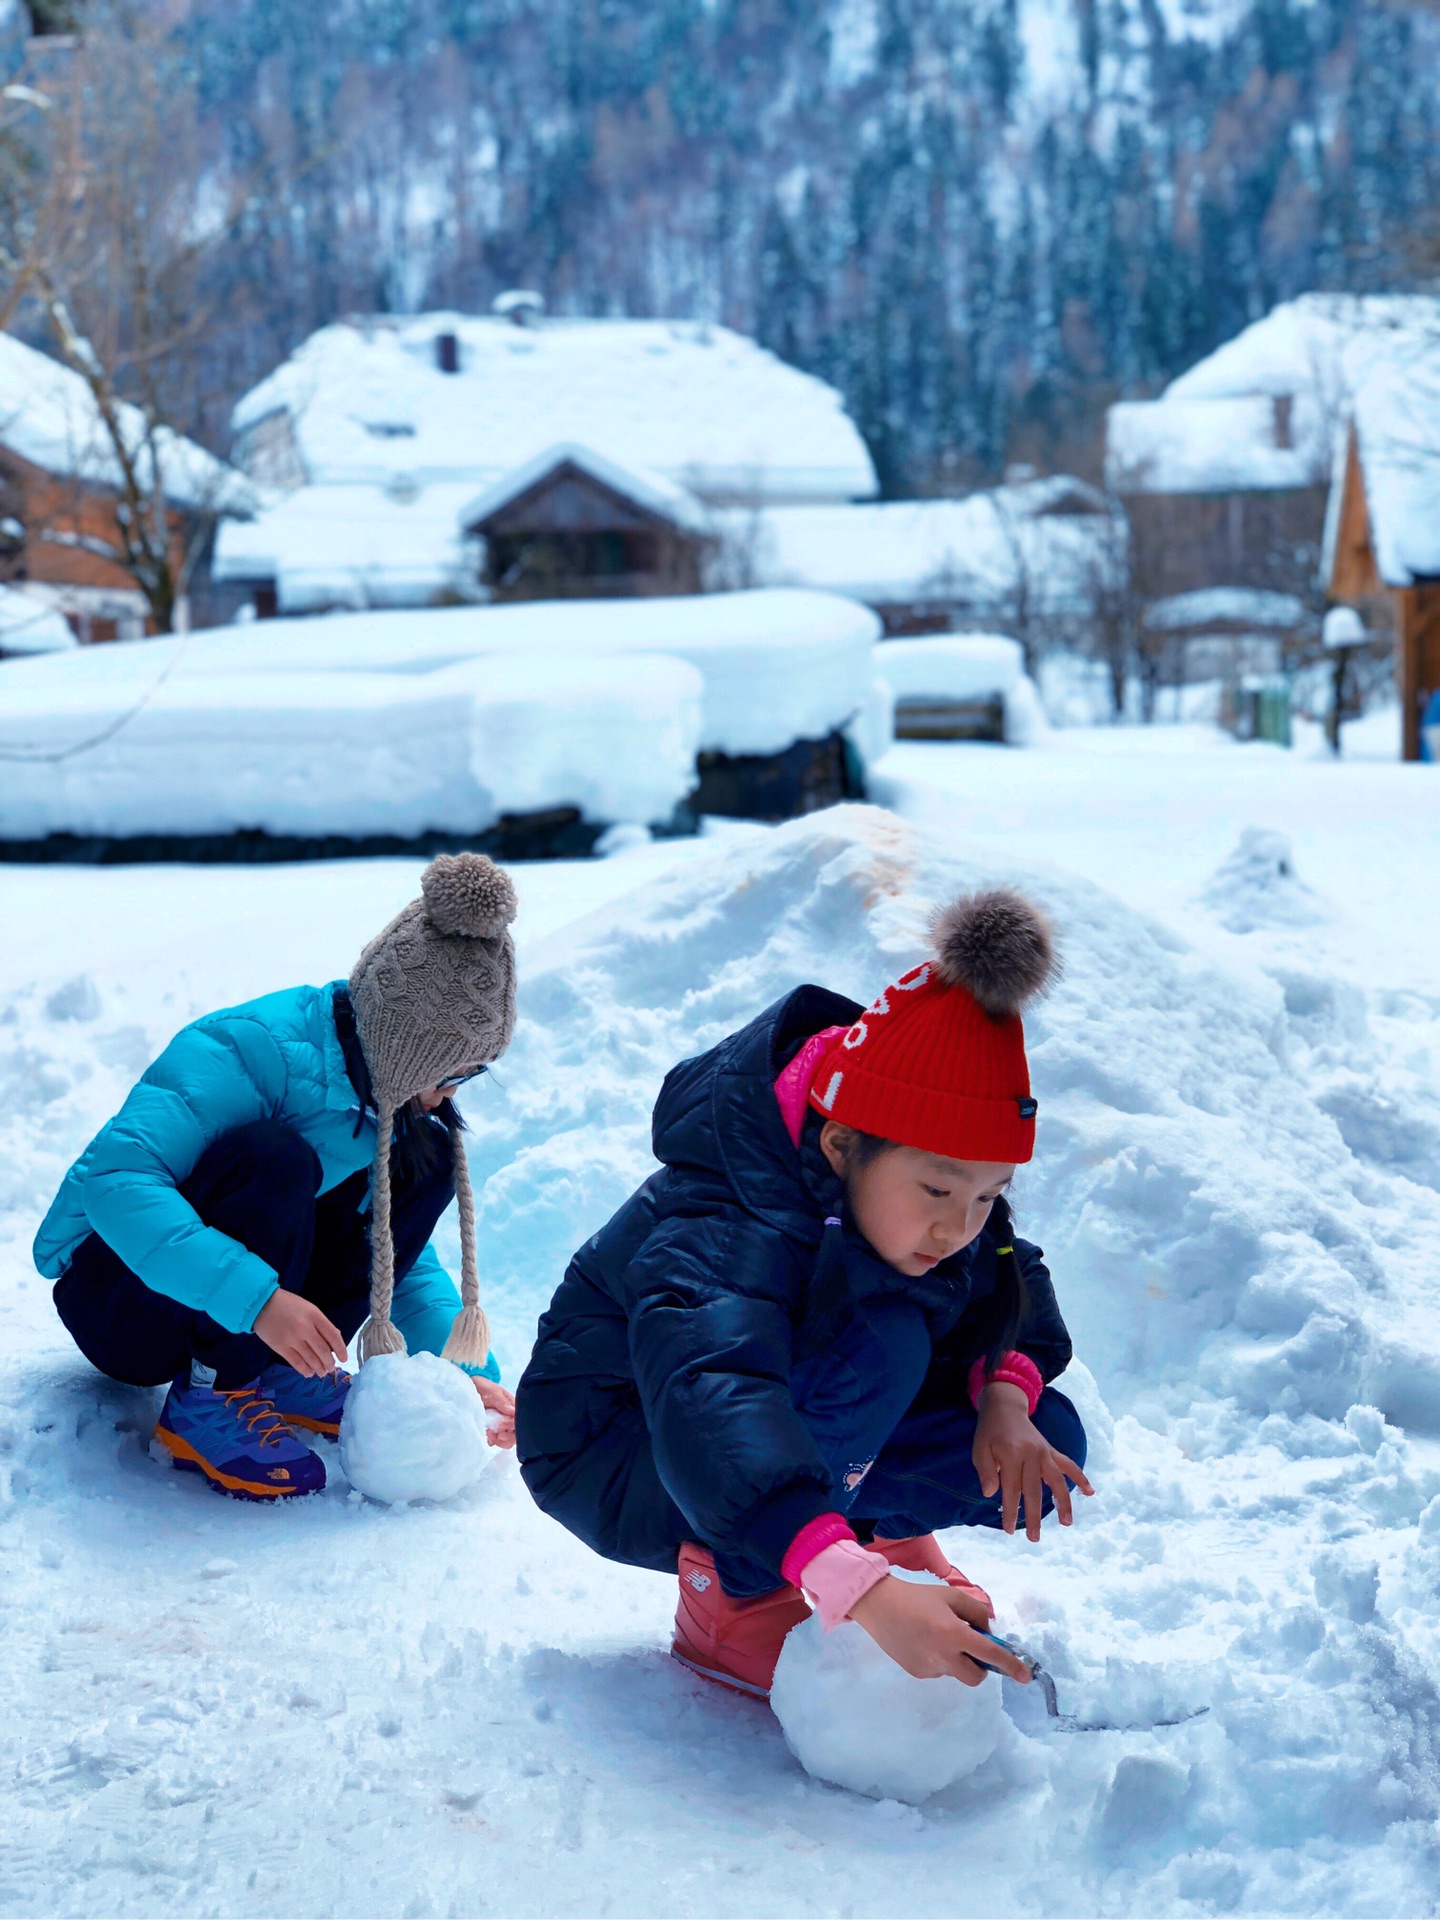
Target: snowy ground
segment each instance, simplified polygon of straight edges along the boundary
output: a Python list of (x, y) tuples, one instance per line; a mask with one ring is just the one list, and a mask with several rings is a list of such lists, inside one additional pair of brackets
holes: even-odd
[(1440, 1904), (1440, 1292), (1433, 1251), (1440, 1233), (1440, 789), (1434, 770), (1233, 747), (1198, 729), (1060, 735), (1036, 752), (904, 746), (884, 763), (891, 816), (856, 808), (786, 827), (634, 849), (606, 862), (519, 868), (524, 1023), (510, 1058), (470, 1102), (487, 1297), (511, 1379), (565, 1256), (645, 1170), (645, 1117), (664, 1068), (805, 976), (864, 994), (915, 953), (923, 904), (977, 874), (1022, 879), (1050, 903), (1067, 939), (1067, 981), (1032, 1025), (1040, 1151), (1016, 1198), (1024, 1228), (1045, 1244), (1083, 1362), (1070, 1381), (1091, 1425), (1098, 1498), (1037, 1548), (988, 1535), (949, 1544), (1056, 1673), (1065, 1708), (1124, 1723), (1210, 1709), (1168, 1731), (1044, 1734), (1022, 1713), (992, 1763), (919, 1810), (858, 1800), (802, 1775), (765, 1708), (703, 1688), (667, 1659), (668, 1582), (602, 1565), (531, 1508), (508, 1457), (462, 1503), (394, 1512), (349, 1499), (332, 1449), (326, 1497), (275, 1514), (228, 1503), (146, 1457), (157, 1396), (107, 1385), (69, 1350), (27, 1257), (31, 1232), (66, 1163), (173, 1029), (198, 1011), (278, 985), (345, 972), (362, 940), (416, 888), (413, 862), (233, 869), (0, 870), (0, 1627), (7, 1711), (0, 1738), (0, 1912), (11, 1914), (1432, 1914)]

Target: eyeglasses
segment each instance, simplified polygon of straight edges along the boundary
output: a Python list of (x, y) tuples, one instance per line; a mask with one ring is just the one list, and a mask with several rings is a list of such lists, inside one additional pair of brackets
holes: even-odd
[(436, 1090), (447, 1094), (456, 1090), (468, 1082), (486, 1074), (489, 1070), (488, 1064), (483, 1064), (460, 1074), (445, 1078), (436, 1083)]

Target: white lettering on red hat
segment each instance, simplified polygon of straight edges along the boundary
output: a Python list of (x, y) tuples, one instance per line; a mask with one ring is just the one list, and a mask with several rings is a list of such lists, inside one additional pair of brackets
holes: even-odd
[(896, 981), (893, 987), (884, 988), (863, 1017), (854, 1024), (843, 1037), (842, 1044), (847, 1050), (854, 1050), (861, 1046), (869, 1036), (868, 1022), (871, 1018), (889, 1014), (892, 1010), (888, 996), (891, 991), (912, 992), (923, 986), (930, 977), (930, 963), (923, 963)]
[(818, 1096), (819, 1105), (828, 1112), (833, 1109), (833, 1105), (843, 1080), (843, 1072), (837, 1070), (831, 1075), (825, 1092), (822, 1096)]

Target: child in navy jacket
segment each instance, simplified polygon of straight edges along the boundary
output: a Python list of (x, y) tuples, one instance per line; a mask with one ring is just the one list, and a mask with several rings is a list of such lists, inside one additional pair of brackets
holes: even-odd
[[(993, 1613), (987, 1596), (950, 1564), (932, 1534), (937, 1527), (981, 1524), (1014, 1531), (1021, 1513), (1032, 1541), (1052, 1504), (1069, 1524), (1072, 1485), (1084, 1489), (1085, 1436), (1071, 1402), (1049, 1386), (1072, 1352), (1039, 1249), (1014, 1238), (1004, 1193), (1017, 1164), (1031, 1159), (1036, 1125), (1019, 1010), (1057, 971), (1050, 928), (1029, 902), (1000, 890), (960, 900), (936, 918), (934, 954), (885, 990), (868, 1010), (815, 986), (800, 987), (712, 1050), (671, 1070), (654, 1111), (654, 1151), (663, 1166), (576, 1255), (545, 1316), (516, 1400), (520, 1467), (537, 1504), (606, 1557), (681, 1575), (674, 1653), (702, 1675), (766, 1696), (784, 1635), (816, 1603), (827, 1626), (852, 1616), (911, 1673), (982, 1680), (975, 1655), (1023, 1680), (1028, 1671), (979, 1634)], [(940, 1574), (944, 1586), (890, 1579), (891, 1566)]]

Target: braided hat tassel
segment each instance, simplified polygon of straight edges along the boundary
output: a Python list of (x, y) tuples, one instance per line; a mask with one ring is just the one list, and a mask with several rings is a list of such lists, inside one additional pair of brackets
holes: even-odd
[(480, 1305), (475, 1240), (474, 1202), (466, 1155), (458, 1119), (449, 1124), (461, 1242), (461, 1310), (455, 1319), (441, 1355), (473, 1375), (483, 1371), (490, 1354), (490, 1334), (487, 1318)]
[(394, 1253), (391, 1229), (390, 1152), (396, 1110), (392, 1101), (382, 1099), (378, 1104), (376, 1152), (371, 1183), (371, 1291), (370, 1316), (358, 1335), (357, 1348), (361, 1363), (381, 1354), (406, 1352), (405, 1338), (390, 1318), (394, 1284)]

